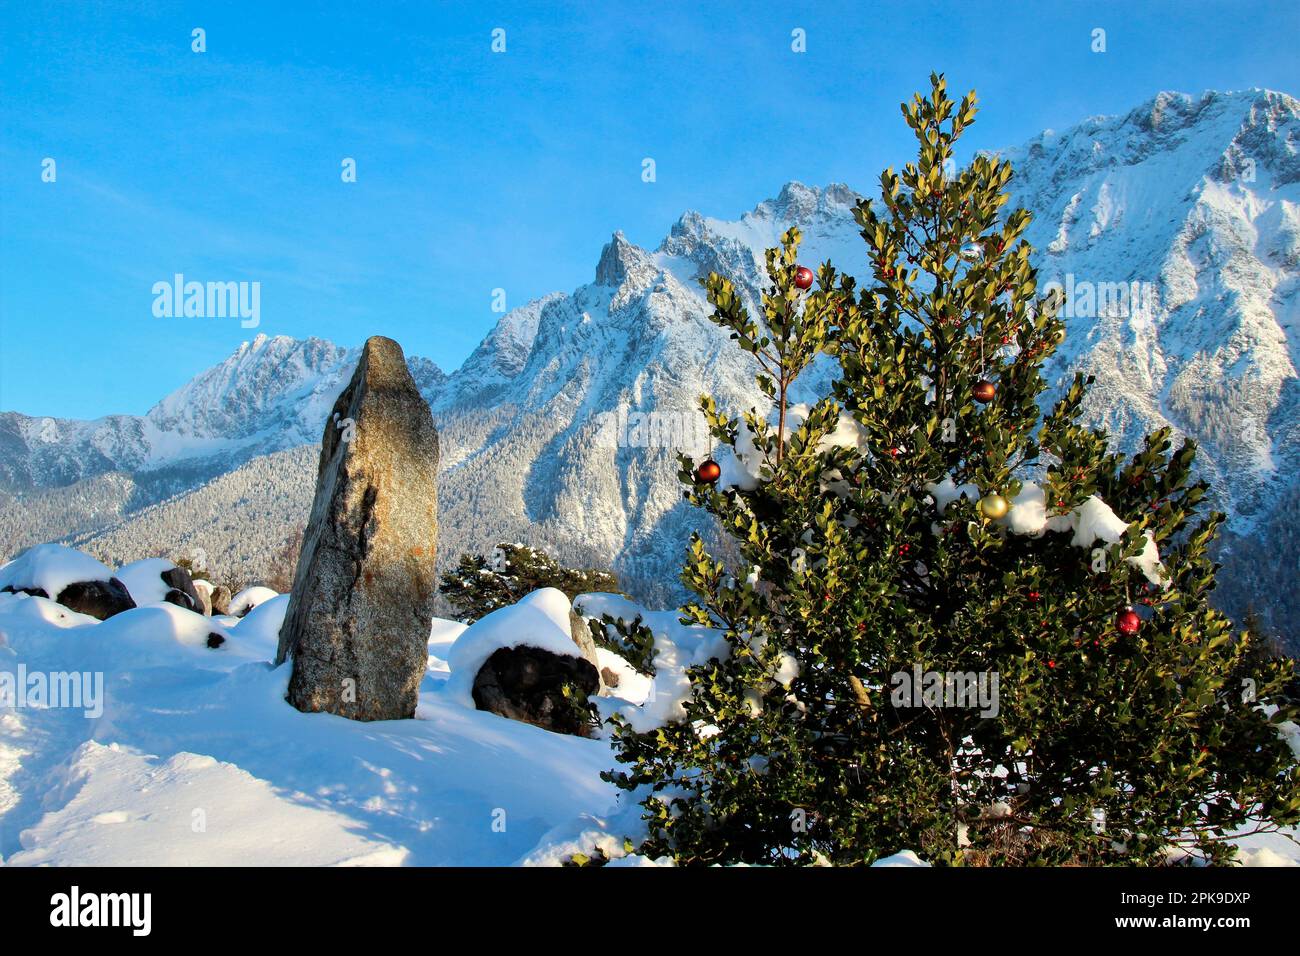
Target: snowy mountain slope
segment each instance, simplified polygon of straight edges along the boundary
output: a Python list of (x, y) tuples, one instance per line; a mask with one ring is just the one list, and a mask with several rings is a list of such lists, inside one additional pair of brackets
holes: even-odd
[[(1098, 376), (1088, 413), (1128, 448), (1147, 430), (1166, 424), (1202, 443), (1202, 467), (1234, 518), (1225, 550), (1224, 606), (1236, 614), (1253, 602), (1273, 626), (1289, 628), (1297, 609), (1267, 575), (1293, 572), (1300, 557), (1295, 526), (1297, 436), (1296, 271), (1300, 256), (1300, 105), (1284, 94), (1255, 91), (1197, 97), (1165, 93), (1121, 117), (1090, 119), (1062, 133), (1046, 133), (1008, 154), (1016, 166), (1012, 202), (1036, 213), (1029, 231), (1043, 279), (1068, 287), (1068, 339), (1048, 371), (1059, 382), (1079, 367)], [(700, 453), (696, 398), (706, 392), (734, 412), (759, 403), (751, 366), (710, 323), (698, 278), (712, 269), (729, 274), (753, 297), (762, 274), (762, 253), (792, 223), (805, 232), (804, 262), (827, 260), (861, 277), (863, 247), (850, 213), (857, 195), (845, 185), (817, 189), (792, 183), (733, 223), (687, 212), (655, 250), (640, 249), (618, 233), (603, 249), (591, 283), (508, 312), (460, 369), (448, 377), (420, 358), (409, 360), (442, 432), (441, 562), (505, 538), (547, 547), (567, 560), (613, 565), (646, 601), (669, 600), (686, 537), (699, 518), (683, 508), (675, 475), (678, 450)], [(100, 544), (124, 558), (159, 552), (157, 535), (134, 522), (135, 510), (173, 495), (169, 523), (182, 523), (187, 508), (204, 509), (193, 489), (256, 455), (318, 442), (325, 411), (349, 373), (357, 352), (321, 342), (258, 338), (143, 417), (73, 423), (0, 415), (0, 489), (16, 497), (8, 513), (0, 502), (0, 530), (33, 491), (112, 471), (127, 472), (138, 485)], [(291, 510), (278, 482), (253, 483), (244, 492), (251, 513), (270, 523)], [(85, 515), (72, 515), (68, 527), (92, 548)], [(196, 513), (196, 540), (217, 527)], [(257, 538), (288, 537), (290, 527)]]
[(1142, 434), (1166, 425), (1198, 442), (1201, 473), (1213, 484), (1217, 505), (1233, 516), (1219, 558), (1225, 563), (1220, 605), (1237, 615), (1253, 604), (1267, 625), (1296, 641), (1299, 606), (1288, 590), (1275, 587), (1279, 575), (1293, 576), (1300, 559), (1293, 519), (1300, 459), (1300, 386), (1296, 373), (1300, 339), (1300, 102), (1279, 92), (1252, 91), (1195, 97), (1165, 92), (1125, 116), (1091, 119), (1059, 135), (1048, 132), (1007, 156), (1015, 166), (1014, 200), (1036, 214), (1027, 236), (1038, 251), (1039, 279), (1075, 289), (1066, 342), (1048, 369), (1059, 382), (1077, 367), (1098, 378), (1087, 405), (1089, 416), (1131, 450)]
[[(174, 481), (159, 483), (159, 496), (170, 489), (188, 489), (255, 456), (319, 441), (324, 420), (352, 372), (361, 351), (314, 338), (299, 341), (285, 336), (268, 337), (260, 334), (224, 360), (163, 399), (143, 417), (115, 415), (89, 422), (0, 413), (0, 487), (16, 495), (39, 488), (59, 487), (112, 471), (175, 475)], [(418, 385), (426, 391), (437, 390), (446, 376), (430, 361), (413, 357), (409, 364)]]
[[(1290, 482), (1300, 451), (1300, 424), (1295, 417), (1298, 303), (1296, 296), (1300, 235), (1300, 103), (1277, 93), (1207, 94), (1200, 98), (1165, 93), (1124, 117), (1091, 120), (1058, 137), (1048, 132), (1009, 156), (1016, 170), (1015, 199), (1036, 214), (1028, 236), (1039, 252), (1040, 279), (1083, 289), (1067, 322), (1071, 333), (1054, 366), (1080, 366), (1099, 378), (1090, 406), (1096, 418), (1129, 443), (1139, 434), (1166, 423), (1196, 438), (1205, 452), (1207, 471), (1242, 524), (1265, 508), (1276, 481)], [(1103, 293), (1141, 283), (1136, 303), (1130, 286), (1118, 296)], [(1084, 297), (1089, 291), (1105, 300), (1090, 309)]]
[(313, 500), (319, 446), (303, 445), (255, 458), (193, 490), (133, 512), (105, 526), (66, 535), (68, 542), (114, 567), (133, 561), (142, 552), (177, 560), (187, 559), (211, 570), (218, 582), (230, 586), (233, 592), (249, 584), (265, 582), (279, 569), (273, 566), (287, 540), (305, 524)]

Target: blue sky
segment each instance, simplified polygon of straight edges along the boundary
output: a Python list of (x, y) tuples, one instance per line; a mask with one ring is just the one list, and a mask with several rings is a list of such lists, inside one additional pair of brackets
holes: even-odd
[[(602, 245), (617, 228), (642, 246), (654, 247), (685, 209), (733, 219), (792, 179), (816, 185), (838, 180), (867, 191), (882, 167), (907, 161), (912, 145), (896, 106), (941, 69), (956, 92), (976, 87), (984, 110), (964, 142), (968, 149), (1009, 146), (1093, 114), (1123, 112), (1161, 90), (1271, 88), (1300, 94), (1300, 5), (1293, 2), (1036, 2), (678, 3), (128, 3), (76, 4), (2, 0), (0, 19), (0, 410), (73, 417), (140, 412), (258, 332), (356, 343), (382, 333), (451, 371), (493, 325), (492, 289), (504, 288), (509, 307), (590, 281)], [(261, 282), (260, 327), (246, 330), (236, 318), (155, 318), (151, 286), (180, 272), (189, 280)], [(340, 180), (344, 157), (357, 160), (357, 182)], [(191, 51), (191, 30), (205, 29), (207, 52)], [(807, 53), (790, 50), (794, 28), (806, 30)], [(1106, 53), (1090, 51), (1096, 27), (1106, 29)], [(505, 29), (506, 53), (491, 52), (493, 29)], [(56, 160), (57, 181), (41, 182), (44, 158)], [(656, 160), (656, 182), (640, 178), (645, 156)]]

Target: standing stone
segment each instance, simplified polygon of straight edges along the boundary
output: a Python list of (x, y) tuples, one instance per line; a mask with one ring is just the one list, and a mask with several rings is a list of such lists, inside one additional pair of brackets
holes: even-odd
[(316, 492), (279, 641), (277, 663), (294, 658), (287, 699), (301, 711), (324, 711), (359, 720), (413, 718), (419, 684), (424, 674), (436, 592), (436, 478), (439, 442), (430, 409), (416, 388), (399, 345), (386, 337), (369, 338), (351, 382), (336, 401), (323, 438)]

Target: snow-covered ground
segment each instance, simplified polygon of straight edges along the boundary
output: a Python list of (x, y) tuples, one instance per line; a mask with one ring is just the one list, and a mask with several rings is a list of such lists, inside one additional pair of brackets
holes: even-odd
[[(0, 709), (0, 855), (6, 864), (181, 865), (220, 864), (511, 864), (532, 851), (544, 833), (580, 814), (603, 815), (612, 808), (617, 794), (598, 774), (614, 764), (607, 742), (560, 735), (468, 708), (444, 694), (450, 644), (463, 628), (451, 622), (435, 622), (417, 720), (362, 724), (326, 714), (301, 714), (283, 700), (290, 667), (270, 667), (287, 597), (273, 598), (233, 625), (214, 628), (211, 620), (171, 605), (143, 606), (100, 623), (42, 598), (5, 594), (0, 595), (0, 675), (88, 674), (78, 707), (10, 706)], [(215, 650), (206, 646), (206, 635), (220, 629), (230, 638)], [(94, 674), (102, 678), (102, 700), (95, 699)]]
[[(639, 811), (599, 776), (616, 763), (608, 741), (561, 735), (475, 710), (456, 664), (475, 665), (496, 647), (524, 642), (566, 650), (568, 599), (548, 588), (473, 625), (434, 620), (416, 720), (361, 723), (325, 714), (302, 714), (284, 701), (290, 666), (271, 667), (288, 596), (264, 598), (244, 618), (209, 618), (166, 603), (148, 604), (99, 622), (41, 597), (0, 593), (0, 760), (0, 861), (7, 865), (553, 865), (598, 847), (614, 858), (622, 854), (623, 836), (637, 834)], [(602, 698), (600, 707), (643, 720), (672, 718), (685, 687), (684, 667), (717, 651), (715, 636), (678, 624), (674, 611), (647, 613), (614, 595), (583, 595), (577, 602), (587, 614), (642, 615), (658, 636), (656, 693), (647, 696), (644, 678), (621, 689), (626, 699)], [(1294, 843), (1274, 836), (1248, 839), (1245, 862), (1258, 865), (1296, 864), (1300, 858)], [(876, 865), (925, 865), (901, 846), (900, 852)], [(602, 648), (602, 662), (629, 676), (631, 666)], [(649, 865), (656, 861), (627, 857), (617, 865)], [(210, 647), (213, 632), (226, 639)]]

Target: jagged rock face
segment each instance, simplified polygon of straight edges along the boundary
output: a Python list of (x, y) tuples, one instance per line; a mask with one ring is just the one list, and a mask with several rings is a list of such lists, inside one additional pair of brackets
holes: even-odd
[(477, 708), (511, 719), (531, 723), (554, 732), (585, 736), (590, 733), (591, 728), (583, 707), (588, 697), (598, 692), (601, 677), (590, 660), (554, 653), (537, 647), (522, 645), (497, 649), (480, 668), (473, 684), (472, 695)]
[(325, 711), (358, 720), (413, 718), (419, 685), (427, 664), (427, 642), (434, 611), (437, 532), (436, 489), (438, 437), (429, 408), (419, 393), (397, 342), (374, 336), (367, 343), (351, 381), (336, 402), (323, 436), (315, 498), (280, 639), (277, 662), (293, 658), (288, 700), (301, 711)]

